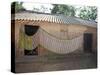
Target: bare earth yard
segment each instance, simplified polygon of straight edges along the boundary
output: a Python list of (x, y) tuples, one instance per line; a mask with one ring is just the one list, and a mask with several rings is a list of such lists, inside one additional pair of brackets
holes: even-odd
[(50, 57), (45, 56), (31, 57), (32, 56), (21, 58), (16, 60), (16, 72), (37, 72), (52, 71), (67, 70), (83, 69), (85, 69), (96, 68), (97, 66), (97, 55), (94, 53), (83, 53), (81, 54), (70, 54), (58, 56)]

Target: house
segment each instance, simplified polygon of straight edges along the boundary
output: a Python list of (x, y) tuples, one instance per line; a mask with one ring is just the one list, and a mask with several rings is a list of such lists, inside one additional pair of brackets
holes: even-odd
[(50, 50), (48, 51), (59, 54), (65, 54), (73, 52), (76, 50), (80, 50), (88, 52), (96, 52), (97, 46), (97, 23), (93, 21), (85, 20), (81, 19), (77, 17), (65, 16), (66, 15), (54, 14), (49, 14), (39, 13), (27, 12), (26, 11), (17, 13), (14, 15), (12, 15), (16, 17), (12, 18), (12, 27), (15, 23), (15, 50), (16, 57), (23, 57), (25, 55), (34, 55), (32, 56), (41, 55), (39, 56), (44, 55), (49, 53), (47, 52), (46, 51), (46, 50)]

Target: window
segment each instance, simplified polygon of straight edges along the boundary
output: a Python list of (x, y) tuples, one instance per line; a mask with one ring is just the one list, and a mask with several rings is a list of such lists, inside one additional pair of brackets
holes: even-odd
[(31, 36), (35, 34), (39, 28), (39, 26), (26, 25), (25, 26), (25, 34), (28, 34), (26, 35)]
[[(29, 36), (29, 37), (32, 36), (38, 31), (39, 27), (39, 26), (26, 25), (25, 26), (25, 34)], [(24, 49), (24, 54), (27, 55), (38, 55), (38, 47), (34, 48), (36, 49), (29, 49), (31, 50)], [(27, 42), (29, 43), (25, 42), (26, 43), (29, 45), (33, 44), (29, 42)], [(27, 40), (29, 39), (24, 39)]]
[(38, 55), (38, 47), (34, 48), (36, 49), (29, 50), (25, 49), (24, 52), (25, 55)]

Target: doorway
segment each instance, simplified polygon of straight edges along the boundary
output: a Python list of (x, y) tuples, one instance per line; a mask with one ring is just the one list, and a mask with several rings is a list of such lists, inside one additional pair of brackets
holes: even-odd
[(91, 33), (84, 33), (84, 52), (92, 52), (92, 48), (93, 40), (93, 34)]

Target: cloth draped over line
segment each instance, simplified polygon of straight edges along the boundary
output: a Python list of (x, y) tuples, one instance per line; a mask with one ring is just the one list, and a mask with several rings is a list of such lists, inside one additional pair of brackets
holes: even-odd
[[(23, 30), (20, 31), (22, 31), (20, 37), (22, 37), (18, 40), (20, 40), (19, 42), (21, 42), (20, 46), (24, 48), (24, 49), (31, 50), (36, 48), (36, 46), (37, 48), (39, 44), (40, 45), (47, 49), (47, 50), (51, 51), (55, 53), (62, 54), (66, 54), (74, 51), (82, 47), (83, 39), (83, 35), (81, 35), (75, 38), (69, 40), (67, 39), (60, 39), (54, 36), (51, 36), (53, 35), (49, 33), (45, 30), (41, 28), (39, 28), (36, 33), (32, 36), (27, 36)], [(24, 39), (22, 40), (21, 40), (20, 39)]]

